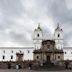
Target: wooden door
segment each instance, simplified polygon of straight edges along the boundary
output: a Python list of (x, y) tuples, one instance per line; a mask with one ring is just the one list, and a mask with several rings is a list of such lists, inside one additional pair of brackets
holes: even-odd
[(23, 61), (23, 54), (16, 53), (18, 54), (16, 54), (17, 58), (16, 56), (16, 61)]
[(50, 56), (47, 56), (47, 63), (50, 63)]

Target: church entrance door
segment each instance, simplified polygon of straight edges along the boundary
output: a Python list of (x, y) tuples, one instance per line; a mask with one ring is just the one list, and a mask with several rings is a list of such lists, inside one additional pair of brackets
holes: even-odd
[(47, 63), (50, 63), (50, 56), (47, 56)]

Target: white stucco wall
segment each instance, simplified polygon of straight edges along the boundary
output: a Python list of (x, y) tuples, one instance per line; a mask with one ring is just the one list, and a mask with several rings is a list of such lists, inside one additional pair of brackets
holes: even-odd
[(72, 47), (65, 47), (63, 48), (64, 54), (64, 60), (72, 60)]
[[(1, 47), (3, 48), (0, 48), (0, 61), (16, 61), (16, 53), (20, 53), (21, 50), (21, 53), (25, 54), (23, 56), (23, 60), (33, 60), (33, 47), (28, 48), (30, 47), (26, 48), (28, 47), (24, 48), (26, 47), (17, 47), (19, 48), (15, 47), (10, 47), (12, 48), (8, 47), (9, 48), (5, 47)], [(11, 59), (11, 54), (13, 57), (13, 59)], [(3, 59), (3, 56), (5, 56), (5, 59)], [(13, 50), (13, 54), (12, 52)], [(28, 52), (29, 50), (29, 54)], [(4, 53), (4, 51), (5, 51), (5, 52)]]
[[(0, 61), (11, 61), (16, 61), (16, 53), (20, 53), (20, 51), (24, 54), (23, 59), (24, 60), (33, 60), (33, 52), (34, 48), (32, 47), (0, 47)], [(64, 60), (72, 60), (72, 47), (65, 47), (63, 48), (64, 54)], [(13, 59), (11, 60), (11, 54), (13, 57)], [(5, 57), (5, 59), (3, 59), (3, 54)], [(5, 54), (4, 52), (5, 50)], [(12, 52), (13, 50), (13, 54)], [(28, 52), (29, 50), (29, 54)]]

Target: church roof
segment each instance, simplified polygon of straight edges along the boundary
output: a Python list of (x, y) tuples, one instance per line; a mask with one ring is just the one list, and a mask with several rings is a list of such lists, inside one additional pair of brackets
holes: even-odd
[(37, 49), (36, 51), (35, 49), (33, 53), (44, 53), (42, 52), (47, 53), (63, 53), (63, 50), (55, 49), (54, 50), (52, 49), (45, 50), (41, 49)]
[(34, 49), (34, 47), (0, 47), (0, 49)]
[(56, 44), (55, 43), (55, 41), (53, 40), (43, 40), (42, 43), (43, 44), (48, 42)]
[(69, 49), (67, 50), (72, 49), (72, 47), (65, 47), (62, 49)]

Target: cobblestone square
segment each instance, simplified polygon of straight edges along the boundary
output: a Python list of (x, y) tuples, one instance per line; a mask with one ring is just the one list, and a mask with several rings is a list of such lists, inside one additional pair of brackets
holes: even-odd
[(72, 70), (68, 70), (56, 71), (37, 71), (25, 69), (18, 70), (14, 69), (0, 69), (0, 72), (72, 72)]

